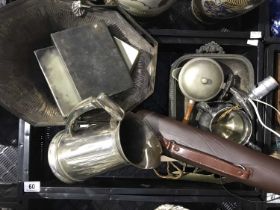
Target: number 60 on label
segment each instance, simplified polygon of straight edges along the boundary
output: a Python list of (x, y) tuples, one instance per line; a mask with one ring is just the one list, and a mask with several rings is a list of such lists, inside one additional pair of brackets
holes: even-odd
[(36, 181), (37, 182), (33, 181), (35, 182), (24, 182), (24, 192), (40, 192), (40, 182)]

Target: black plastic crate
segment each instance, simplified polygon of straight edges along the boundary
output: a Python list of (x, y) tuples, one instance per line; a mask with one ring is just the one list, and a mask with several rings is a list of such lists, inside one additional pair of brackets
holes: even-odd
[[(166, 204), (166, 202), (152, 201), (153, 202), (131, 201), (97, 201), (85, 200), (81, 201), (73, 200), (46, 200), (42, 201), (36, 200), (30, 200), (29, 210), (36, 210), (38, 209), (45, 210), (49, 209), (54, 210), (62, 210), (60, 209), (75, 210), (79, 209), (88, 210), (130, 210), (134, 209), (141, 210), (152, 210), (156, 208), (161, 205)], [(185, 202), (187, 203), (181, 203), (173, 202), (167, 204), (178, 205), (188, 209), (195, 210), (201, 210), (205, 209), (212, 210), (240, 210), (244, 209), (249, 210), (257, 210), (264, 209), (264, 205), (260, 204), (252, 204), (243, 202), (243, 203), (238, 202), (234, 201), (224, 201), (220, 203), (203, 202), (191, 203)]]
[[(159, 55), (158, 60), (159, 60), (157, 69), (155, 92), (142, 106), (143, 107), (162, 114), (168, 115), (168, 97), (167, 93), (169, 88), (169, 83), (170, 65), (178, 58), (185, 54), (191, 54), (195, 52), (200, 46), (213, 41), (221, 45), (227, 54), (240, 54), (244, 56), (250, 60), (253, 65), (255, 72), (255, 82), (261, 81), (264, 77), (263, 76), (263, 46), (260, 41), (258, 47), (254, 46), (248, 45), (246, 40), (218, 39), (211, 39), (209, 38), (205, 39), (195, 38), (175, 37), (158, 36), (157, 40), (159, 43)], [(252, 137), (253, 143), (255, 139), (257, 143), (261, 148), (265, 144), (265, 140), (263, 138), (263, 132), (264, 130), (259, 124), (255, 124), (255, 129), (257, 132), (255, 137)], [(260, 111), (262, 118), (264, 113), (263, 107), (260, 107)]]
[[(71, 185), (62, 183), (52, 173), (48, 165), (47, 158), (48, 145), (52, 138), (60, 128), (37, 128), (31, 127), (30, 132), (30, 139), (28, 136), (29, 125), (25, 124), (25, 137), (23, 151), (24, 149), (23, 166), (23, 177), (22, 181), (40, 181), (41, 185), (41, 192), (37, 193), (25, 193), (24, 197), (37, 198), (60, 199), (83, 199), (106, 200), (155, 201), (154, 198), (159, 202), (182, 202), (186, 200), (189, 202), (196, 202), (198, 198), (201, 200), (205, 199), (205, 202), (213, 202), (212, 197), (219, 196), (214, 202), (220, 202), (227, 199), (234, 199), (224, 190), (223, 186), (205, 183), (193, 183), (185, 181), (169, 181), (160, 179), (155, 176), (151, 170), (142, 170), (129, 166), (97, 176), (84, 182)], [(245, 196), (249, 199), (256, 199), (262, 197), (262, 193), (244, 185), (240, 184), (230, 184), (227, 188), (241, 196)]]
[[(265, 51), (265, 60), (266, 62), (265, 67), (264, 76), (271, 76), (275, 77), (277, 72), (276, 73), (277, 63), (277, 54), (280, 53), (280, 44), (273, 44), (269, 46), (268, 46)], [(269, 108), (267, 109), (266, 110), (266, 115), (265, 122), (268, 126), (273, 128), (274, 129), (275, 129), (277, 124), (277, 120), (275, 116), (275, 112), (271, 109)], [(272, 133), (266, 130), (264, 133), (264, 138), (266, 142), (266, 147), (271, 150), (273, 139), (275, 137)], [(266, 102), (275, 106), (276, 104), (276, 97), (275, 92), (273, 92), (266, 97)]]
[(176, 2), (170, 9), (158, 16), (153, 18), (136, 18), (137, 21), (154, 36), (160, 35), (171, 36), (198, 37), (202, 38), (209, 37), (218, 38), (232, 38), (236, 39), (241, 38), (247, 39), (251, 38), (251, 31), (263, 31), (262, 15), (265, 5), (263, 4), (258, 7), (250, 12), (246, 14), (239, 17), (227, 20), (221, 21), (219, 23), (210, 25), (204, 25), (197, 21), (193, 21), (193, 17), (190, 14), (190, 8), (191, 0), (177, 0)]
[(273, 37), (271, 31), (271, 21), (270, 4), (270, 0), (268, 0), (264, 3), (263, 12), (261, 16), (261, 18), (264, 19), (260, 21), (262, 22), (264, 26), (264, 30), (265, 34), (264, 39), (267, 44), (280, 43), (280, 37)]
[[(148, 170), (140, 170), (130, 166), (104, 174), (95, 177), (85, 182), (72, 185), (65, 184), (58, 180), (52, 173), (48, 165), (47, 156), (48, 146), (53, 136), (62, 128), (51, 127), (34, 128), (21, 121), (20, 128), (22, 133), (21, 138), (22, 166), (22, 182), (29, 181), (40, 181), (41, 187), (39, 193), (24, 193), (24, 197), (31, 198), (66, 199), (76, 199), (115, 200), (161, 202), (189, 202), (193, 203), (198, 202), (220, 203), (224, 201), (241, 201), (227, 191), (220, 185), (182, 181), (177, 181), (163, 180), (156, 177), (152, 171)], [(222, 46), (227, 53), (236, 54), (241, 54), (248, 58), (252, 63), (254, 67), (256, 80), (261, 80), (263, 76), (261, 70), (263, 66), (262, 58), (263, 56), (263, 47), (261, 43), (257, 46), (251, 46), (246, 44), (246, 40), (218, 39), (206, 39), (172, 38), (164, 37), (158, 39), (159, 43), (159, 48), (157, 72), (155, 90), (154, 94), (142, 104), (138, 107), (158, 112), (162, 114), (168, 115), (168, 93), (170, 66), (176, 59), (185, 54), (194, 53), (197, 48), (211, 41), (215, 41)], [(262, 192), (250, 187), (237, 183), (233, 183), (225, 186), (233, 193), (251, 200), (259, 200), (264, 196)], [(263, 145), (263, 134), (262, 129), (255, 129), (258, 130), (256, 138), (259, 145)]]
[(17, 154), (18, 146), (18, 119), (7, 111), (0, 107), (0, 124), (1, 128), (0, 135), (0, 207), (7, 208), (15, 208), (19, 199), (18, 194), (18, 163), (17, 165), (18, 159), (18, 152)]

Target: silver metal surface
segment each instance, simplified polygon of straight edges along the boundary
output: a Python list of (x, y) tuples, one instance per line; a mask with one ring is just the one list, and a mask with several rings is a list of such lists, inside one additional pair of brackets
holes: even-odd
[(273, 77), (269, 76), (262, 81), (258, 83), (258, 87), (254, 88), (250, 94), (249, 95), (250, 98), (255, 99), (261, 99), (271, 92), (272, 90), (276, 89), (279, 85), (278, 83)]
[(84, 15), (86, 11), (85, 12), (85, 8), (82, 7), (82, 3), (81, 0), (77, 0), (72, 2), (72, 6), (71, 6), (73, 14), (78, 17), (80, 17)]
[[(70, 183), (82, 181), (99, 174), (129, 164), (145, 169), (155, 168), (160, 164), (161, 146), (159, 141), (152, 131), (141, 121), (132, 114), (125, 115), (123, 110), (113, 102), (105, 95), (101, 94), (96, 98), (90, 98), (80, 104), (71, 114), (67, 123), (66, 129), (58, 133), (53, 139), (49, 147), (48, 156), (49, 165), (57, 178), (66, 183)], [(96, 110), (92, 117), (99, 115), (95, 123), (91, 123), (88, 128), (84, 129), (80, 128), (76, 125), (77, 119), (83, 114), (91, 110)]]
[(65, 66), (59, 53), (55, 47), (53, 46), (47, 48), (41, 49), (34, 52), (37, 58), (39, 64), (48, 84), (53, 95), (57, 105), (63, 117), (67, 117), (74, 107), (82, 101), (81, 97), (78, 92), (73, 81), (67, 70), (66, 66)]
[[(58, 108), (60, 112), (63, 117), (67, 117), (74, 107), (82, 101), (83, 101), (78, 90), (77, 89), (73, 80), (57, 49), (53, 46), (42, 49), (34, 51), (35, 54), (43, 74), (49, 86)], [(113, 37), (123, 57), (126, 64), (130, 71), (132, 70), (132, 66), (136, 61), (139, 51), (121, 40), (115, 37)]]
[[(65, 122), (54, 100), (47, 84), (34, 55), (33, 51), (51, 45), (50, 34), (66, 29), (91, 23), (97, 20), (106, 23), (113, 35), (127, 42), (136, 48), (141, 52), (133, 70), (132, 77), (134, 85), (133, 89), (115, 97), (114, 100), (123, 107), (124, 110), (129, 110), (137, 105), (151, 95), (154, 89), (157, 54), (157, 42), (150, 36), (129, 17), (126, 13), (120, 12), (117, 8), (109, 9), (97, 8), (87, 9), (87, 13), (82, 17), (76, 17), (71, 10), (71, 1), (51, 0), (19, 0), (8, 6), (1, 8), (0, 17), (0, 72), (2, 76), (0, 78), (0, 105), (8, 110), (18, 117), (33, 125), (39, 126), (58, 125), (64, 125)], [(15, 33), (15, 31), (20, 31), (20, 33)]]
[(232, 105), (226, 104), (221, 105), (214, 107), (210, 107), (205, 103), (203, 104), (199, 104), (200, 109), (204, 111), (201, 115), (199, 119), (199, 123), (202, 128), (205, 128), (218, 135), (222, 137), (243, 145), (247, 144), (250, 140), (253, 130), (252, 122), (249, 117), (244, 111), (240, 110), (233, 110), (226, 114), (224, 113), (232, 108)]
[(220, 136), (233, 141), (239, 144), (244, 145), (248, 143), (252, 134), (252, 123), (248, 116), (244, 111), (238, 110), (233, 111), (228, 114), (223, 118), (220, 121), (219, 118), (224, 112), (224, 110), (222, 110), (212, 119), (210, 130), (214, 133)]
[[(192, 54), (186, 55), (181, 57), (175, 61), (172, 65), (171, 70), (172, 75), (177, 72), (185, 63), (194, 58), (203, 57), (211, 58), (219, 62), (222, 66), (233, 74), (239, 77), (240, 82), (236, 88), (243, 91), (248, 94), (249, 94), (254, 87), (255, 82), (254, 73), (254, 69), (250, 61), (245, 57), (241, 55), (229, 54)], [(179, 97), (177, 91), (176, 91), (178, 84), (177, 80), (172, 76), (170, 79), (170, 91), (169, 95), (170, 101), (169, 114), (172, 118), (177, 116), (177, 108), (176, 104), (178, 103), (177, 98)]]
[(196, 58), (189, 61), (184, 65), (180, 71), (178, 79), (179, 86), (181, 91), (182, 91), (183, 95), (189, 99), (196, 101), (205, 101), (209, 100), (213, 98), (218, 94), (222, 87), (224, 82), (224, 76), (223, 71), (220, 65), (214, 60), (209, 58), (205, 58), (201, 57), (202, 58)]
[(54, 174), (63, 182), (68, 183), (83, 181), (93, 176), (114, 168), (122, 166), (126, 163), (120, 155), (118, 150), (112, 138), (114, 138), (115, 128), (111, 128), (109, 125), (100, 127), (94, 125), (94, 131), (89, 129), (81, 135), (74, 136), (67, 134), (63, 131), (57, 134), (52, 141), (49, 147), (48, 157), (50, 166)]
[(255, 114), (253, 109), (251, 105), (250, 104), (247, 99), (248, 99), (248, 94), (242, 91), (238, 90), (235, 88), (230, 88), (230, 93), (232, 94), (233, 98), (232, 97), (233, 102), (237, 104), (246, 111), (249, 115), (251, 119), (254, 119), (254, 114)]
[(131, 14), (135, 16), (146, 17), (153, 17), (158, 15), (162, 13), (172, 6), (172, 4), (177, 0), (163, 0), (165, 1), (159, 0), (119, 0), (117, 1), (120, 6), (121, 7), (126, 10)]
[(212, 41), (202, 46), (198, 49), (196, 51), (197, 54), (225, 54), (225, 52), (223, 48), (224, 47), (222, 47), (217, 43), (214, 41)]

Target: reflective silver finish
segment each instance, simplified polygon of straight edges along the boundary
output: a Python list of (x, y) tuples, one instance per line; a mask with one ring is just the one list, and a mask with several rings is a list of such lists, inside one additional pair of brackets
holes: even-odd
[[(185, 63), (194, 58), (207, 57), (215, 60), (222, 65), (223, 69), (227, 70), (231, 72), (235, 75), (239, 77), (240, 82), (236, 88), (239, 90), (243, 91), (248, 95), (254, 87), (255, 80), (254, 75), (254, 69), (250, 61), (245, 57), (240, 55), (230, 54), (217, 54), (213, 53), (211, 54), (193, 54), (185, 55), (176, 60), (172, 65), (171, 72), (172, 76), (170, 79), (170, 91), (169, 89), (170, 107), (169, 111), (171, 117), (176, 117), (178, 111), (176, 107), (178, 95), (177, 90), (176, 92), (178, 82), (177, 81), (178, 76), (181, 68)], [(202, 49), (205, 50), (207, 49)]]
[(255, 99), (261, 99), (271, 92), (273, 90), (278, 87), (278, 83), (273, 77), (269, 76), (262, 81), (258, 83), (258, 87), (257, 87), (254, 89), (252, 91), (249, 96), (250, 98)]
[(35, 54), (41, 69), (44, 75), (52, 93), (54, 97), (56, 103), (63, 117), (67, 117), (67, 114), (70, 113), (73, 108), (82, 101), (81, 97), (72, 79), (68, 79), (72, 77), (67, 73), (67, 68), (64, 64), (62, 59), (57, 49), (53, 46), (42, 49), (34, 51)]
[(240, 110), (236, 110), (231, 112), (223, 118), (220, 121), (219, 119), (224, 112), (226, 110), (220, 110), (214, 118), (212, 119), (210, 128), (211, 132), (215, 133), (220, 136), (226, 139), (228, 139), (240, 144), (244, 145), (248, 143), (252, 134), (252, 124), (248, 116), (244, 112)]
[[(66, 129), (57, 134), (53, 139), (49, 147), (48, 158), (50, 167), (55, 175), (63, 182), (68, 183), (83, 181), (95, 175), (129, 164), (133, 165), (140, 168), (147, 169), (154, 168), (158, 166), (160, 162), (161, 148), (159, 141), (152, 131), (140, 120), (132, 113), (125, 116), (124, 111), (110, 100), (106, 95), (102, 94), (95, 98), (90, 98), (84, 101), (71, 113), (67, 124)], [(96, 116), (96, 122), (91, 124), (88, 128), (83, 129), (77, 125), (77, 119), (83, 114), (91, 110), (95, 110), (92, 117)]]
[(81, 0), (76, 0), (78, 1), (73, 1), (71, 7), (72, 11), (75, 16), (80, 17), (84, 15), (86, 11), (85, 12), (85, 8), (82, 7), (82, 5)]
[(228, 104), (210, 108), (206, 103), (201, 103), (203, 104), (199, 104), (200, 109), (203, 109), (204, 112), (200, 115), (199, 123), (202, 128), (205, 128), (218, 135), (226, 139), (228, 139), (240, 144), (244, 145), (248, 143), (252, 134), (253, 128), (252, 123), (248, 115), (244, 111), (240, 110), (233, 110), (223, 117), (222, 116), (225, 112), (229, 110), (233, 106)]
[(230, 88), (230, 93), (231, 93), (233, 97), (232, 99), (235, 104), (237, 104), (247, 112), (245, 113), (248, 113), (251, 119), (254, 119), (254, 111), (252, 107), (248, 101), (248, 93), (244, 92), (233, 87)]
[[(153, 17), (158, 15), (162, 13), (172, 6), (172, 4), (174, 4), (176, 0), (129, 0), (117, 0), (118, 5), (127, 11), (129, 13), (135, 16), (144, 17)], [(110, 2), (111, 1), (107, 2), (110, 3)]]
[[(16, 1), (9, 5), (1, 8), (0, 17), (0, 80), (0, 105), (11, 112), (19, 118), (35, 126), (50, 126), (65, 125), (65, 121), (58, 108), (46, 81), (34, 56), (33, 51), (50, 45), (50, 34), (70, 28), (76, 27), (89, 24), (97, 20), (110, 26), (110, 31), (112, 35), (126, 41), (140, 51), (139, 59), (136, 61), (132, 76), (134, 86), (131, 90), (115, 96), (114, 100), (125, 110), (130, 110), (142, 102), (153, 93), (155, 81), (157, 54), (157, 43), (151, 36), (135, 23), (133, 19), (121, 10), (100, 7), (85, 9), (90, 12), (86, 12), (82, 17), (76, 17), (71, 10), (71, 5), (72, 1), (50, 0), (26, 0), (22, 1)], [(20, 33), (15, 33), (15, 31), (20, 31)]]
[(196, 101), (205, 101), (209, 100), (213, 98), (218, 94), (222, 87), (224, 83), (224, 76), (223, 71), (220, 65), (214, 60), (209, 58), (205, 58), (201, 57), (202, 58), (195, 58), (187, 62), (181, 69), (178, 77), (178, 81), (180, 89), (184, 95), (189, 99)]

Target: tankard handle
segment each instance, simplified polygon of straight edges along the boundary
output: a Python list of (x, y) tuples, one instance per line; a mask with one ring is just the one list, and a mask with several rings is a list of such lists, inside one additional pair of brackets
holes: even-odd
[(121, 121), (123, 118), (125, 114), (124, 110), (118, 105), (109, 98), (105, 93), (101, 93), (96, 97), (90, 97), (86, 99), (80, 103), (72, 110), (67, 119), (66, 124), (66, 131), (71, 134), (76, 121), (80, 116), (89, 111), (100, 108), (105, 110), (113, 119), (117, 121)]

